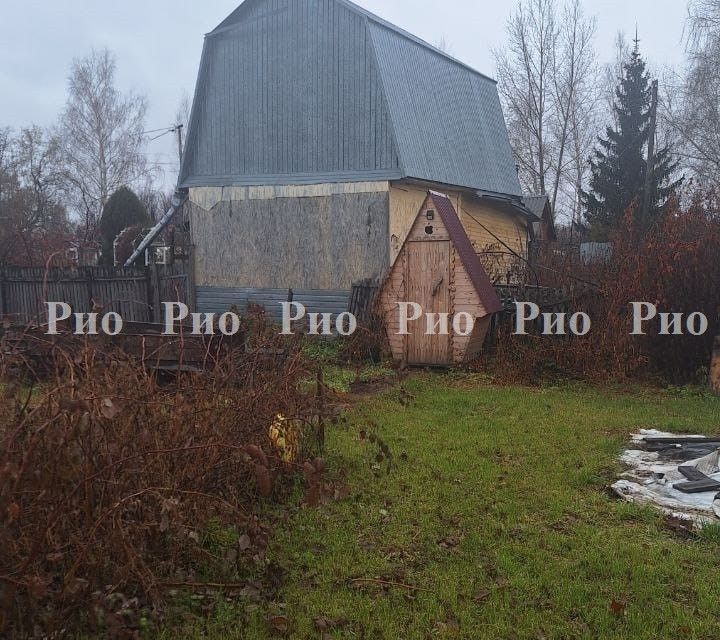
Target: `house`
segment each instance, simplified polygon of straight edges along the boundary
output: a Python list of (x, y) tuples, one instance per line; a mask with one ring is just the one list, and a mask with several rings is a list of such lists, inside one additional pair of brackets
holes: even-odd
[(614, 250), (614, 244), (609, 242), (582, 242), (579, 247), (580, 260), (585, 264), (600, 264), (610, 262), (612, 258)]
[[(389, 342), (394, 359), (402, 364), (443, 366), (471, 361), (480, 353), (493, 315), (502, 309), (501, 303), (449, 197), (430, 190), (378, 295), (379, 309), (384, 318)], [(411, 312), (405, 305), (406, 318), (416, 318), (405, 323), (401, 314), (401, 307), (409, 302), (420, 306)], [(434, 323), (443, 313), (449, 319), (447, 325), (439, 328)], [(427, 313), (433, 315), (428, 326)]]
[(528, 211), (532, 214), (533, 218), (532, 223), (532, 237), (535, 242), (555, 242), (557, 238), (551, 203), (548, 195), (532, 195), (523, 197), (523, 202)]
[(353, 282), (384, 277), (396, 259), (429, 189), (447, 194), (476, 252), (492, 247), (506, 255), (527, 256), (531, 217), (524, 204), (495, 82), (434, 47), (345, 0), (246, 0), (214, 30), (206, 35), (179, 183), (194, 245), (194, 274), (198, 311), (218, 312), (250, 302), (270, 305), (291, 295), (311, 311), (344, 311)]

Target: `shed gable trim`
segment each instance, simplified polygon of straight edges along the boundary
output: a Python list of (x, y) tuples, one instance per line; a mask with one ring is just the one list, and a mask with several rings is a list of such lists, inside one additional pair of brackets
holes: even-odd
[(442, 219), (443, 223), (473, 286), (478, 294), (488, 316), (500, 312), (503, 308), (500, 300), (472, 245), (470, 240), (449, 198), (444, 194), (429, 190), (428, 195)]

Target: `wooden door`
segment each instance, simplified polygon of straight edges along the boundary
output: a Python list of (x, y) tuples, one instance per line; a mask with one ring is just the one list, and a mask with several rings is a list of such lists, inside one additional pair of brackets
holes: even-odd
[(406, 344), (406, 353), (407, 363), (411, 365), (447, 365), (451, 363), (450, 351), (451, 335), (427, 335), (427, 323), (425, 313), (450, 313), (449, 291), (450, 275), (449, 271), (450, 255), (450, 241), (410, 241), (406, 244), (408, 253), (406, 277), (407, 289), (407, 302), (416, 302), (423, 308), (423, 314), (421, 319), (410, 323)]

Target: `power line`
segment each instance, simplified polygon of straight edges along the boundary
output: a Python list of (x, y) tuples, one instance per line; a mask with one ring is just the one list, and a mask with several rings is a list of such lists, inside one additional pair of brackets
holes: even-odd
[(174, 128), (174, 126), (172, 127), (167, 127), (146, 131), (142, 132), (141, 135), (147, 135), (151, 134), (165, 131), (169, 131)]
[(167, 130), (160, 134), (153, 137), (148, 140), (151, 142), (156, 140), (172, 132), (174, 132), (174, 129), (169, 129), (171, 130)]

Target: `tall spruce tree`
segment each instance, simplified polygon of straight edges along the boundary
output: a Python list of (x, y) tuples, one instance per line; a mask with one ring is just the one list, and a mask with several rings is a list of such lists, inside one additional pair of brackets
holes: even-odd
[[(683, 180), (672, 180), (678, 163), (672, 159), (670, 146), (665, 146), (654, 153), (654, 166), (649, 195), (645, 193), (645, 179), (647, 168), (647, 145), (649, 140), (652, 94), (649, 75), (646, 70), (646, 65), (639, 51), (636, 39), (636, 46), (624, 68), (624, 75), (615, 92), (616, 97), (614, 107), (616, 127), (607, 127), (605, 138), (600, 137), (590, 164), (592, 173), (589, 192), (582, 192), (585, 214), (594, 238), (598, 240), (607, 240), (610, 231), (618, 226), (630, 208), (633, 212), (636, 229), (641, 231), (661, 214), (670, 198)], [(649, 220), (640, 220), (645, 197), (651, 198), (648, 204)]]

